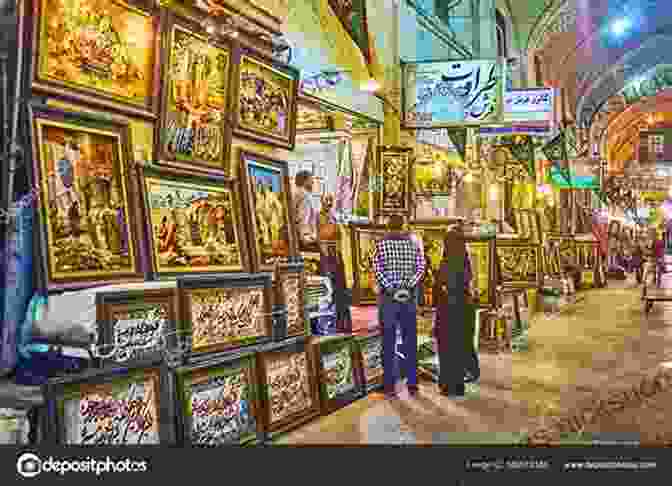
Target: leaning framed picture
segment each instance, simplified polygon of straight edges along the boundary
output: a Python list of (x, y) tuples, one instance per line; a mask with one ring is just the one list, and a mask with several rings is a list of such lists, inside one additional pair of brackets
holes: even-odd
[(33, 19), (30, 28), (33, 56), (30, 64), (32, 87), (33, 91), (70, 99), (77, 102), (113, 110), (136, 117), (156, 118), (158, 93), (160, 81), (160, 25), (157, 4), (146, 0), (86, 0), (75, 2), (56, 0), (31, 0), (32, 8), (26, 14), (25, 19)]
[(252, 139), (256, 141), (290, 150), (294, 150), (296, 135), (298, 86), (300, 77), (299, 70), (267, 59), (259, 54), (246, 50), (239, 50), (233, 64), (237, 67), (234, 75), (232, 112), (234, 119), (234, 135)]
[(355, 342), (353, 336), (328, 336), (319, 338), (314, 344), (314, 354), (316, 373), (319, 382), (320, 398), (322, 414), (326, 415), (349, 404), (362, 396), (363, 390), (360, 370), (358, 364)]
[(176, 369), (177, 411), (177, 441), (179, 445), (204, 446), (239, 445), (258, 442), (262, 438), (261, 411), (255, 354), (234, 354), (234, 355)]
[(235, 350), (246, 346), (270, 342), (273, 337), (273, 326), (271, 317), (272, 303), (272, 283), (270, 274), (246, 275), (237, 275), (192, 277), (178, 278), (181, 318), (177, 329), (184, 334), (190, 336), (192, 356)]
[(170, 278), (181, 275), (241, 272), (250, 270), (248, 247), (244, 225), (240, 218), (242, 208), (239, 196), (239, 183), (227, 179), (196, 176), (171, 169), (142, 167), (140, 177), (144, 195), (144, 218), (153, 275), (157, 278)]
[(357, 337), (355, 341), (356, 358), (361, 377), (361, 382), (366, 393), (380, 389), (383, 385), (383, 344), (382, 335), (379, 331), (365, 336)]
[(497, 262), (499, 269), (499, 285), (506, 287), (536, 287), (540, 285), (543, 276), (542, 271), (542, 265), (543, 265), (540, 245), (529, 244), (512, 241), (496, 241), (496, 250)]
[(38, 221), (42, 274), (41, 279), (49, 290), (74, 289), (121, 281), (144, 280), (144, 270), (141, 260), (139, 240), (140, 229), (137, 214), (137, 205), (132, 203), (129, 174), (130, 149), (131, 145), (128, 125), (123, 122), (91, 115), (69, 112), (41, 105), (28, 105), (32, 131), (32, 150), (33, 168), (31, 174), (31, 184), (40, 191)]
[(353, 274), (354, 278), (353, 293), (353, 305), (368, 305), (377, 303), (377, 285), (373, 269), (373, 260), (376, 244), (386, 234), (386, 230), (380, 227), (353, 226), (353, 239), (352, 237), (353, 248), (352, 252), (353, 258)]
[(388, 215), (392, 214), (407, 215), (411, 213), (411, 195), (413, 191), (411, 175), (413, 171), (413, 152), (411, 148), (405, 147), (398, 147), (384, 146), (378, 148), (378, 172), (380, 179), (380, 185), (378, 193), (378, 212), (382, 215)]
[(297, 254), (296, 230), (291, 203), (290, 188), (287, 162), (241, 150), (241, 160), (240, 175), (245, 202), (245, 223), (250, 242), (250, 251), (253, 271), (272, 271), (278, 259), (284, 263)]
[(303, 264), (289, 264), (281, 266), (276, 274), (276, 280), (274, 283), (274, 304), (286, 306), (287, 316), (286, 338), (308, 335), (310, 332), (310, 326), (306, 315), (305, 306), (305, 282), (306, 278)]
[(66, 378), (51, 380), (43, 387), (46, 402), (48, 430), (45, 435), (50, 442), (60, 445), (89, 446), (170, 445), (175, 444), (174, 383), (172, 372), (158, 364), (140, 367), (120, 367), (96, 370)]
[(156, 138), (158, 142), (157, 163), (196, 170), (216, 171), (230, 176), (229, 159), (231, 136), (231, 123), (229, 112), (232, 54), (232, 46), (220, 40), (214, 41), (198, 24), (168, 13), (164, 30), (163, 66), (160, 122), (157, 126)]

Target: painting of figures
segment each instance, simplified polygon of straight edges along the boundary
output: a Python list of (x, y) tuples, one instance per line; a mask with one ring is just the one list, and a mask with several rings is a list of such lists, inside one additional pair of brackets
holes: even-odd
[(158, 28), (158, 21), (151, 14), (118, 0), (35, 0), (34, 16), (36, 24), (35, 31), (38, 35), (35, 74), (36, 87), (58, 94), (65, 93), (85, 101), (102, 102), (134, 114), (153, 114), (155, 110), (155, 98)]
[(34, 106), (32, 110), (34, 137), (35, 184), (41, 188), (43, 196), (40, 200), (44, 251), (46, 255), (47, 278), (50, 288), (71, 285), (85, 286), (93, 282), (109, 281), (142, 276), (137, 260), (136, 231), (132, 221), (127, 189), (128, 127), (54, 109)]

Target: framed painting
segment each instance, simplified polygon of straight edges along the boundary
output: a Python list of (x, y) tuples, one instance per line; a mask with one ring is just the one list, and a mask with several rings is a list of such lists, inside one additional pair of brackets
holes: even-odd
[(165, 41), (162, 81), (161, 114), (160, 122), (157, 126), (158, 154), (158, 164), (220, 172), (230, 176), (229, 158), (231, 141), (231, 126), (229, 112), (232, 53), (232, 46), (221, 41), (213, 41), (196, 23), (168, 14), (164, 33)]
[(319, 383), (321, 409), (324, 416), (351, 403), (362, 396), (363, 391), (360, 371), (357, 362), (355, 343), (353, 336), (331, 336), (320, 338), (313, 344), (315, 348), (314, 353), (316, 373)]
[(587, 242), (576, 242), (577, 263), (582, 269), (589, 270), (593, 270), (597, 268), (598, 264), (597, 256), (598, 248), (597, 243)]
[(282, 305), (286, 307), (287, 313), (287, 321), (286, 334), (285, 338), (288, 338), (306, 335), (310, 333), (310, 327), (305, 310), (305, 276), (303, 264), (292, 264), (282, 266), (276, 276), (276, 280), (274, 283), (274, 301), (276, 305)]
[(185, 334), (191, 336), (191, 354), (195, 356), (210, 353), (229, 351), (251, 345), (269, 342), (273, 339), (273, 325), (271, 316), (272, 302), (272, 283), (270, 274), (250, 275), (238, 275), (178, 278), (181, 317), (178, 328)]
[(145, 280), (138, 241), (139, 230), (136, 205), (131, 204), (128, 176), (131, 144), (128, 125), (118, 121), (104, 120), (96, 116), (68, 112), (40, 105), (30, 105), (29, 112), (32, 129), (32, 186), (40, 189), (38, 220), (41, 260), (46, 287), (50, 290), (85, 287), (118, 281)]
[(261, 406), (259, 394), (255, 354), (239, 354), (202, 363), (183, 367), (176, 369), (177, 410), (177, 441), (179, 445), (204, 446), (238, 445), (258, 442), (263, 438), (260, 420)]
[(411, 148), (382, 146), (378, 148), (378, 173), (380, 177), (380, 184), (378, 200), (378, 210), (381, 215), (399, 214), (404, 215), (410, 214), (411, 208), (411, 195), (413, 191), (411, 175), (413, 171), (413, 152)]
[(538, 212), (534, 210), (524, 210), (524, 214), (526, 215), (529, 241), (534, 244), (542, 244), (542, 235), (541, 218)]
[(542, 252), (544, 264), (544, 272), (550, 276), (559, 277), (563, 276), (562, 264), (561, 263), (562, 258), (558, 243), (549, 241), (542, 249)]
[(160, 169), (143, 167), (140, 186), (144, 188), (146, 235), (154, 278), (163, 278), (189, 274), (225, 273), (247, 271), (250, 267), (249, 250), (243, 224), (240, 218), (242, 209), (237, 182), (213, 177), (200, 177), (164, 168)]
[(58, 445), (91, 446), (166, 445), (175, 444), (174, 382), (172, 373), (161, 365), (128, 368), (120, 367), (92, 371), (66, 378), (51, 380), (44, 386), (47, 414), (47, 440)]
[(234, 118), (234, 135), (251, 139), (258, 142), (283, 148), (290, 150), (294, 150), (296, 135), (298, 86), (300, 78), (300, 72), (294, 68), (273, 61), (247, 50), (238, 50), (235, 62), (237, 69), (235, 76), (235, 83), (232, 110)]
[(70, 99), (87, 104), (115, 110), (133, 116), (156, 118), (159, 80), (160, 25), (157, 4), (144, 0), (32, 0), (32, 11), (26, 17), (32, 19), (32, 47), (31, 78), (33, 91)]
[(306, 276), (321, 277), (321, 254), (318, 252), (305, 252), (301, 251), (301, 256), (303, 259), (304, 265), (304, 269)]
[(377, 241), (384, 237), (387, 231), (381, 227), (353, 226), (353, 248), (352, 252), (353, 258), (353, 274), (354, 278), (353, 293), (353, 305), (371, 305), (377, 303), (377, 286), (373, 270), (373, 258)]
[(311, 347), (307, 338), (302, 337), (271, 345), (257, 354), (258, 365), (263, 406), (263, 422), (266, 435), (271, 438), (301, 425), (320, 414), (320, 404), (317, 381), (314, 371), (314, 364)]
[(356, 354), (361, 375), (361, 381), (365, 394), (382, 388), (383, 384), (383, 365), (382, 360), (383, 342), (381, 333), (374, 333), (369, 335), (355, 338), (356, 348)]
[(443, 251), (446, 225), (438, 224), (411, 224), (410, 226), (411, 231), (422, 241), (426, 264), (425, 275), (421, 291), (421, 304), (423, 307), (430, 308), (434, 305), (433, 296), (433, 283), (438, 274), (443, 255)]
[(179, 315), (177, 307), (177, 292), (173, 289), (145, 289), (141, 290), (96, 293), (96, 301), (98, 336), (98, 350), (104, 365), (127, 366), (163, 360), (163, 348), (175, 349), (177, 345), (176, 338), (176, 325)]
[(516, 242), (500, 241), (496, 241), (496, 250), (497, 262), (499, 269), (499, 284), (506, 287), (536, 287), (540, 285), (543, 276), (541, 266), (542, 266), (541, 245), (536, 245)]
[(322, 132), (331, 131), (333, 128), (332, 118), (326, 110), (318, 105), (318, 104), (299, 97), (297, 112), (297, 132)]
[(493, 307), (496, 298), (495, 291), (496, 284), (495, 269), (495, 240), (492, 238), (487, 239), (471, 238), (467, 238), (466, 242), (467, 250), (472, 268), (472, 285), (476, 292), (476, 304), (480, 307)]
[(245, 202), (246, 224), (250, 241), (251, 258), (253, 271), (272, 271), (278, 258), (284, 263), (292, 256), (297, 255), (296, 230), (292, 212), (290, 210), (291, 204), (290, 187), (287, 162), (248, 152), (241, 151), (241, 164), (240, 173)]
[(620, 229), (621, 227), (620, 222), (612, 220), (609, 224), (608, 227), (608, 234), (610, 238), (618, 238), (619, 232), (620, 234)]
[(559, 253), (560, 259), (573, 265), (578, 263), (577, 244), (571, 235), (553, 234), (547, 235), (547, 241), (556, 248)]

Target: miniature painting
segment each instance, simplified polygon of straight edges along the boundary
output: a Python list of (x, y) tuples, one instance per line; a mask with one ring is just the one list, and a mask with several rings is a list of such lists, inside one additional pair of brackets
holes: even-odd
[(88, 283), (141, 277), (135, 227), (132, 223), (127, 187), (128, 137), (127, 126), (90, 119), (83, 115), (76, 115), (49, 108), (33, 107), (32, 113), (34, 124), (35, 183), (39, 185), (44, 196), (41, 200), (41, 226), (47, 262), (47, 278), (50, 289), (78, 282), (83, 286)]
[(541, 247), (536, 245), (507, 245), (497, 244), (496, 249), (500, 270), (501, 284), (507, 286), (516, 286), (525, 287), (538, 285), (540, 276), (541, 256)]
[(336, 338), (335, 340), (323, 342), (316, 345), (319, 349), (319, 359), (318, 368), (320, 375), (320, 387), (323, 413), (327, 413), (343, 406), (357, 398), (360, 393), (360, 378), (357, 373), (359, 371), (355, 364), (351, 338), (340, 339)]
[(366, 392), (371, 391), (381, 385), (383, 377), (382, 350), (383, 343), (382, 336), (375, 336), (363, 339), (360, 343), (360, 352), (363, 374), (363, 382), (366, 388)]
[(174, 24), (170, 32), (168, 69), (164, 69), (164, 82), (165, 90), (163, 103), (160, 159), (180, 165), (197, 165), (228, 172), (228, 158), (229, 138), (226, 118), (228, 111), (230, 67), (231, 63), (231, 52), (230, 48), (212, 42), (184, 27)]
[(235, 135), (252, 138), (262, 142), (292, 150), (295, 144), (296, 126), (297, 97), (299, 77), (299, 72), (287, 66), (281, 66), (262, 61), (245, 54), (240, 57), (239, 68), (236, 112), (237, 120)]
[(379, 204), (379, 210), (381, 214), (406, 214), (410, 211), (411, 179), (410, 180), (412, 170), (411, 149), (391, 147), (379, 147), (379, 172), (381, 179), (381, 186)]
[(385, 235), (385, 230), (380, 230), (355, 229), (353, 240), (354, 268), (354, 284), (353, 295), (354, 305), (372, 304), (376, 303), (378, 291), (376, 282), (373, 270), (374, 264), (373, 260), (377, 241)]
[(128, 110), (134, 114), (153, 114), (155, 110), (155, 99), (158, 23), (151, 13), (136, 8), (118, 0), (36, 0), (35, 18), (39, 35), (36, 66), (36, 87), (58, 94), (68, 91), (83, 100), (105, 98), (109, 105)]
[(494, 298), (493, 279), (494, 281), (493, 268), (493, 261), (494, 241), (467, 241), (467, 249), (472, 269), (472, 283), (473, 287), (476, 291), (476, 304), (485, 307), (489, 307), (493, 302)]
[(239, 221), (240, 205), (234, 183), (224, 182), (216, 183), (211, 179), (188, 177), (172, 177), (166, 172), (157, 172), (145, 169), (144, 182), (152, 261), (155, 273), (160, 276), (220, 272), (238, 272), (248, 269), (246, 237), (239, 231), (242, 227)]
[(304, 293), (304, 277), (302, 272), (288, 272), (280, 275), (280, 285), (281, 299), (287, 309), (287, 337), (291, 337), (300, 336), (306, 334), (307, 328), (305, 316)]

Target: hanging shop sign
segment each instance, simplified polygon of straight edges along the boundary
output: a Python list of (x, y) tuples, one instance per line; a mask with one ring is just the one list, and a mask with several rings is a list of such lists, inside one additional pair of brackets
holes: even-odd
[(310, 77), (302, 79), (301, 88), (301, 95), (311, 98), (315, 101), (321, 101), (333, 106), (344, 109), (382, 123), (384, 119), (383, 102), (378, 98), (355, 87), (351, 79), (347, 76), (341, 78), (338, 82), (328, 88), (321, 87), (311, 83)]
[(545, 122), (550, 123), (553, 121), (554, 109), (554, 90), (551, 88), (541, 88), (537, 89), (513, 90), (504, 92), (503, 103), (503, 121), (508, 122)]
[(551, 125), (518, 124), (506, 126), (497, 126), (479, 127), (478, 134), (481, 137), (496, 137), (508, 135), (525, 135), (550, 136), (551, 132)]
[(503, 92), (503, 80), (501, 64), (493, 60), (462, 60), (458, 61), (433, 61), (402, 64), (403, 125), (407, 128), (435, 128), (458, 125), (478, 125), (497, 122), (500, 118)]

